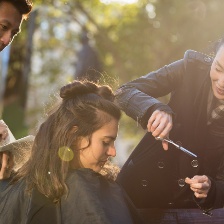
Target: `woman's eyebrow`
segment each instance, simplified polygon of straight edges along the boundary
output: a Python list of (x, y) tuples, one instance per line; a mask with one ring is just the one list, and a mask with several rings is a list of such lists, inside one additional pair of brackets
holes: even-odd
[(216, 60), (216, 64), (223, 70), (224, 70), (224, 67), (219, 63), (220, 62)]
[(116, 140), (116, 137), (110, 136), (104, 136), (104, 138), (108, 138), (112, 140)]

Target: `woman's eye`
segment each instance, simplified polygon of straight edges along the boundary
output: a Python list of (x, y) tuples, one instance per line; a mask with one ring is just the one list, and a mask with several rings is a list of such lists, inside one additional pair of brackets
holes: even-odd
[(218, 72), (222, 72), (222, 70), (218, 68), (216, 68), (214, 69)]
[(109, 146), (110, 144), (110, 142), (103, 142), (104, 147), (105, 146)]

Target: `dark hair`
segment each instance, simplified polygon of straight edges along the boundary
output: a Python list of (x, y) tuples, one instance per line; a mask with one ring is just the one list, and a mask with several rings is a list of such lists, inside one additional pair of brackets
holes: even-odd
[[(120, 109), (115, 105), (113, 91), (107, 86), (102, 86), (86, 81), (75, 81), (62, 87), (60, 93), (62, 100), (54, 110), (50, 112), (46, 121), (42, 123), (36, 135), (29, 160), (19, 170), (14, 179), (16, 181), (25, 177), (27, 181), (28, 192), (35, 187), (42, 193), (49, 198), (53, 199), (55, 202), (59, 200), (62, 195), (68, 191), (65, 181), (69, 167), (69, 161), (79, 156), (79, 150), (77, 150), (76, 145), (80, 137), (91, 137), (92, 133), (99, 129), (113, 118), (119, 120), (121, 115)], [(77, 168), (82, 167), (77, 162)], [(73, 127), (77, 127), (75, 131)]]
[(31, 12), (33, 5), (33, 3), (29, 0), (0, 0), (0, 4), (4, 2), (7, 2), (13, 5), (19, 12), (23, 17), (23, 19), (27, 19), (30, 12)]

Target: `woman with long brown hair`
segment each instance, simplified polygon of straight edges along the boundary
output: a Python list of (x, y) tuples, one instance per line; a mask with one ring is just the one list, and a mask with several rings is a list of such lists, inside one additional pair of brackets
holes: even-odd
[(13, 223), (75, 223), (79, 224), (84, 223), (120, 223), (124, 224), (137, 223), (141, 223), (134, 208), (119, 186), (114, 180), (119, 169), (108, 161), (117, 154), (114, 143), (117, 135), (118, 128), (118, 124), (121, 114), (120, 110), (113, 102), (114, 96), (111, 90), (108, 86), (100, 86), (87, 81), (75, 81), (61, 88), (60, 95), (62, 100), (49, 114), (46, 120), (41, 124), (34, 141), (29, 159), (15, 174), (7, 188), (0, 192), (0, 217), (1, 222), (9, 224)]

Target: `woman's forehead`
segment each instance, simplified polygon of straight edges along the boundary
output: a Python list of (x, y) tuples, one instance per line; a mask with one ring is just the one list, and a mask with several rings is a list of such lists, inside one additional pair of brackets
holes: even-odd
[(114, 118), (112, 119), (103, 125), (100, 129), (96, 130), (93, 134), (95, 136), (108, 137), (112, 138), (116, 138), (118, 130), (118, 120), (117, 120)]

